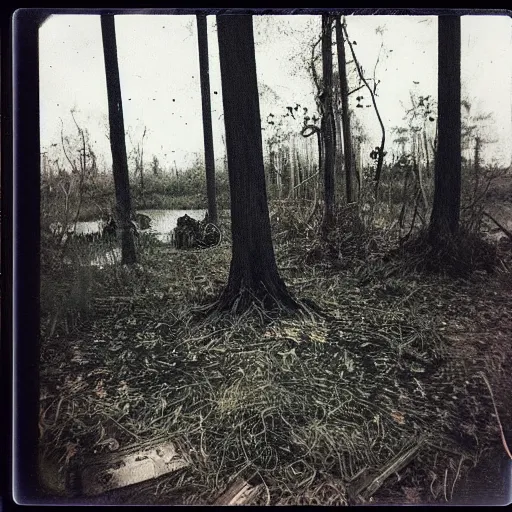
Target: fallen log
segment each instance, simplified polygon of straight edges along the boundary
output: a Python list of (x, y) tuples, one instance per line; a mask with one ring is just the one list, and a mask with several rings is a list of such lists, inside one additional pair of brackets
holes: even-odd
[(112, 490), (155, 479), (161, 476), (178, 470), (189, 465), (187, 460), (177, 452), (174, 444), (166, 438), (159, 438), (144, 442), (138, 442), (118, 451), (118, 443), (113, 439), (109, 439), (113, 452), (100, 455), (83, 456), (75, 455), (69, 458), (69, 462), (57, 471), (56, 466), (43, 459), (40, 465), (40, 474), (42, 483), (48, 492), (56, 495), (72, 497), (80, 497), (97, 496)]
[(251, 485), (245, 480), (239, 478), (219, 497), (215, 500), (214, 505), (248, 505), (258, 492), (260, 490), (261, 484), (255, 485)]
[(348, 488), (347, 492), (354, 502), (364, 503), (380, 488), (388, 477), (406, 467), (414, 458), (417, 453), (423, 446), (426, 440), (425, 436), (410, 442), (392, 459), (377, 471), (367, 476), (365, 475)]

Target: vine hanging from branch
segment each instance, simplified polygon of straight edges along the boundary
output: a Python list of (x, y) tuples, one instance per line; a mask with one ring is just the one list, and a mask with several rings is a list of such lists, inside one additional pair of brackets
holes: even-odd
[[(375, 198), (378, 199), (378, 190), (383, 163), (385, 142), (386, 138), (385, 129), (376, 101), (376, 92), (378, 81), (376, 81), (374, 75), (373, 82), (373, 87), (369, 84), (368, 80), (364, 75), (362, 68), (358, 60), (353, 47), (353, 42), (349, 39), (345, 19), (342, 25), (342, 27), (346, 40), (348, 43), (356, 69), (361, 80), (369, 92), (371, 97), (372, 103), (378, 119), (381, 130), (381, 142), (380, 146), (376, 148), (375, 153), (377, 153), (377, 164), (375, 178)], [(374, 70), (374, 74), (380, 58), (380, 50)], [(381, 50), (382, 48), (382, 42), (381, 44)]]

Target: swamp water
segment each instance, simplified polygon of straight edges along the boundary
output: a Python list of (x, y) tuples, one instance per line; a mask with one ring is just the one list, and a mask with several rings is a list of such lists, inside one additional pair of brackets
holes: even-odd
[[(178, 218), (186, 214), (196, 220), (203, 220), (207, 210), (139, 210), (135, 213), (147, 215), (151, 220), (151, 228), (138, 231), (141, 233), (149, 233), (154, 234), (157, 239), (164, 243), (172, 243), (174, 238), (174, 229), (176, 228)], [(90, 265), (97, 266), (103, 266), (113, 264), (121, 260), (121, 250), (116, 242), (110, 247), (103, 245), (95, 247), (91, 243), (91, 252)], [(95, 221), (81, 221), (76, 223), (74, 233), (81, 235), (99, 233), (101, 232), (104, 224), (102, 220)], [(56, 224), (51, 229), (57, 229)]]

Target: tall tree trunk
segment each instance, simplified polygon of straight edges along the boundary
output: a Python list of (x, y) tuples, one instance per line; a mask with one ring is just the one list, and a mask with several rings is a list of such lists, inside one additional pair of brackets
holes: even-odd
[(356, 170), (357, 174), (359, 177), (360, 191), (363, 185), (363, 162), (362, 151), (363, 147), (362, 143), (358, 140), (356, 155), (357, 155), (356, 162)]
[(459, 225), (461, 184), (461, 91), (460, 66), (461, 62), (460, 25), (460, 16), (439, 16), (438, 22), (438, 141), (436, 150), (435, 169), (435, 183), (433, 208), (430, 221), (430, 240), (433, 245), (438, 246), (458, 232)]
[[(335, 144), (336, 150), (335, 167), (335, 171), (339, 170), (339, 175), (344, 166), (343, 161), (343, 135), (341, 115), (341, 111), (336, 108), (334, 109), (335, 131)], [(334, 104), (336, 107), (336, 100)]]
[(232, 257), (228, 283), (219, 300), (218, 308), (241, 312), (255, 302), (266, 308), (283, 307), (296, 310), (297, 304), (291, 296), (278, 272), (272, 242), (264, 171), (260, 113), (257, 80), (252, 15), (218, 15), (217, 20), (224, 114), (228, 161), (231, 202)]
[(228, 171), (228, 163), (227, 150), (225, 138), (224, 134), (221, 135), (224, 149), (224, 156), (223, 160), (224, 168), (224, 172), (227, 173)]
[(322, 94), (323, 102), (322, 131), (324, 135), (324, 193), (325, 208), (322, 228), (325, 234), (331, 228), (334, 220), (335, 191), (334, 182), (335, 145), (334, 136), (334, 125), (332, 99), (332, 22), (331, 15), (327, 14), (322, 14), (322, 52), (323, 74), (323, 89)]
[(335, 184), (336, 182), (336, 171), (340, 171), (341, 175), (342, 161), (342, 143), (341, 136), (342, 138), (341, 121), (341, 112), (339, 108), (340, 99), (339, 84), (334, 79), (334, 70), (333, 72), (333, 94), (332, 101), (333, 109), (334, 131), (335, 159), (334, 170), (335, 168)]
[(475, 139), (474, 158), (474, 183), (473, 196), (473, 200), (476, 200), (479, 186), (480, 178), (480, 161), (481, 139), (478, 135)]
[[(304, 179), (307, 179), (312, 174), (311, 169), (311, 163), (309, 145), (309, 140), (307, 139), (303, 139), (302, 142), (304, 150), (304, 166), (305, 164), (304, 171)], [(304, 191), (307, 199), (308, 197), (307, 191), (309, 187), (305, 187)]]
[(481, 143), (481, 139), (478, 135), (475, 139), (474, 158), (474, 167), (475, 173), (478, 173), (480, 169), (480, 155)]
[(439, 121), (437, 118), (436, 122), (434, 139), (430, 142), (433, 155), (434, 165), (436, 160), (437, 154), (437, 147), (439, 128)]
[[(309, 148), (310, 144), (310, 140), (302, 138), (302, 141), (304, 153), (304, 176), (303, 180), (306, 180), (312, 174), (311, 169), (311, 165), (310, 150)], [(310, 192), (309, 194), (310, 186), (309, 180), (303, 187), (303, 194), (306, 199), (310, 199)]]
[(275, 186), (276, 184), (276, 176), (277, 178), (275, 167), (275, 154), (273, 150), (272, 145), (269, 144), (268, 150), (269, 154), (269, 181), (271, 185)]
[(324, 160), (325, 146), (323, 137), (322, 136), (322, 130), (317, 130), (317, 137), (318, 159), (318, 178), (317, 183), (320, 187), (320, 180), (322, 176), (323, 178)]
[(353, 169), (352, 142), (350, 124), (350, 116), (348, 104), (348, 86), (346, 70), (346, 59), (343, 34), (340, 16), (336, 16), (336, 33), (337, 47), (338, 65), (340, 81), (340, 87), (342, 107), (343, 145), (345, 165), (346, 189), (346, 194), (347, 204), (354, 201), (353, 185), (352, 183)]
[(208, 48), (207, 21), (205, 13), (196, 15), (197, 22), (200, 72), (204, 141), (206, 178), (208, 205), (208, 220), (216, 225), (217, 221), (216, 188), (215, 183), (215, 169), (214, 150), (212, 130), (211, 109), (211, 99), (209, 75)]
[(305, 157), (303, 149), (303, 144), (297, 144), (295, 141), (296, 146), (295, 151), (296, 151), (297, 173), (297, 178), (298, 184), (297, 192), (296, 196), (300, 198), (304, 198), (304, 186), (298, 186), (300, 184), (305, 180), (305, 168), (304, 170), (305, 162)]
[(110, 140), (113, 164), (113, 171), (116, 195), (117, 213), (121, 233), (122, 251), (122, 264), (136, 264), (136, 254), (131, 221), (131, 201), (128, 171), (122, 103), (119, 74), (115, 27), (115, 20), (113, 15), (101, 15), (101, 21), (108, 101), (109, 110)]

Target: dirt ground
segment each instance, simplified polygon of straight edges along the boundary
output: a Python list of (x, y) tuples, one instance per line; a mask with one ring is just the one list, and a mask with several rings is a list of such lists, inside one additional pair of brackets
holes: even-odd
[[(481, 323), (481, 331), (470, 337), (458, 335), (458, 340), (461, 344), (463, 350), (468, 350), (468, 341), (471, 347), (483, 346), (487, 352), (503, 359), (503, 374), (499, 377), (495, 375), (493, 385), (500, 405), (498, 409), (505, 439), (510, 450), (512, 446), (512, 321), (499, 313), (499, 309), (496, 316), (492, 314), (490, 319)], [(512, 462), (500, 442), (473, 470), (457, 485), (454, 495), (454, 502), (458, 504), (509, 504), (512, 498)], [(486, 211), (508, 230), (512, 232), (512, 173), (495, 179), (489, 189)], [(503, 301), (501, 309), (505, 310), (511, 307), (512, 281), (505, 278), (492, 292), (497, 297), (501, 297)], [(507, 235), (487, 219), (487, 224), (497, 240), (508, 245)]]
[[(492, 440), (475, 468), (470, 470), (465, 465), (462, 477), (457, 477), (464, 458), (449, 471), (449, 481), (439, 487), (435, 499), (429, 491), (435, 480), (420, 488), (411, 484), (411, 468), (390, 477), (384, 486), (373, 495), (369, 504), (434, 504), (492, 503), (500, 495), (506, 503), (506, 478), (503, 472), (510, 469), (498, 426), (502, 426), (505, 442), (512, 448), (512, 246), (505, 234), (490, 223), (489, 228), (500, 242), (500, 254), (503, 259), (503, 267), (493, 274), (477, 273), (468, 280), (447, 283), (437, 278), (397, 277), (384, 273), (366, 277), (364, 261), (358, 271), (352, 268), (336, 271), (314, 268), (314, 277), (298, 271), (277, 251), (283, 277), (293, 290), (307, 297), (311, 296), (327, 307), (334, 304), (343, 320), (375, 314), (385, 318), (394, 307), (398, 316), (417, 315), (425, 325), (433, 325), (432, 333), (437, 333), (449, 342), (450, 355), (470, 372), (476, 361), (482, 362), (496, 405), (498, 416), (494, 415), (491, 395), (482, 383), (483, 394), (477, 398), (486, 407)], [(177, 269), (169, 264), (171, 256), (164, 251), (155, 257), (161, 267), (152, 270), (163, 288), (156, 290), (149, 286), (154, 304), (164, 304), (148, 311), (147, 295), (141, 295), (140, 305), (135, 298), (128, 307), (135, 334), (142, 324), (153, 338), (159, 334), (151, 325), (163, 326), (169, 321), (168, 304), (159, 295), (177, 303), (191, 300), (201, 287), (225, 282), (229, 259), (229, 250), (220, 256), (192, 254), (184, 255)], [(181, 497), (176, 497), (172, 491), (172, 478), (165, 477), (109, 492), (95, 498), (61, 499), (60, 502), (82, 504), (200, 504), (187, 501), (187, 489), (183, 487)], [(66, 350), (62, 351), (62, 340), (47, 340), (47, 350), (54, 360), (85, 378), (84, 359), (92, 359), (90, 325), (84, 325), (74, 332)], [(506, 229), (512, 228), (512, 175), (496, 179), (491, 188), (486, 209)], [(114, 338), (125, 329), (130, 337), (129, 325), (119, 324), (120, 318), (101, 318), (103, 302), (99, 301), (95, 320), (101, 323), (103, 331), (99, 336)], [(98, 387), (96, 380), (89, 385), (93, 401), (107, 395), (107, 402), (119, 378), (111, 366), (113, 386)], [(48, 368), (43, 381), (50, 391), (58, 379), (57, 369)], [(224, 269), (197, 286), (199, 275), (211, 267)], [(48, 416), (56, 418), (60, 414), (48, 405)], [(109, 349), (117, 352), (125, 339)], [(61, 395), (67, 389), (60, 379)], [(184, 282), (190, 283), (186, 290), (178, 284)], [(119, 308), (125, 298), (121, 297), (115, 305)], [(136, 392), (145, 395), (143, 384)], [(71, 422), (73, 413), (69, 413), (66, 420)], [(60, 417), (65, 416), (63, 405)], [(148, 403), (152, 397), (145, 396)], [(203, 348), (196, 343), (195, 348)]]

